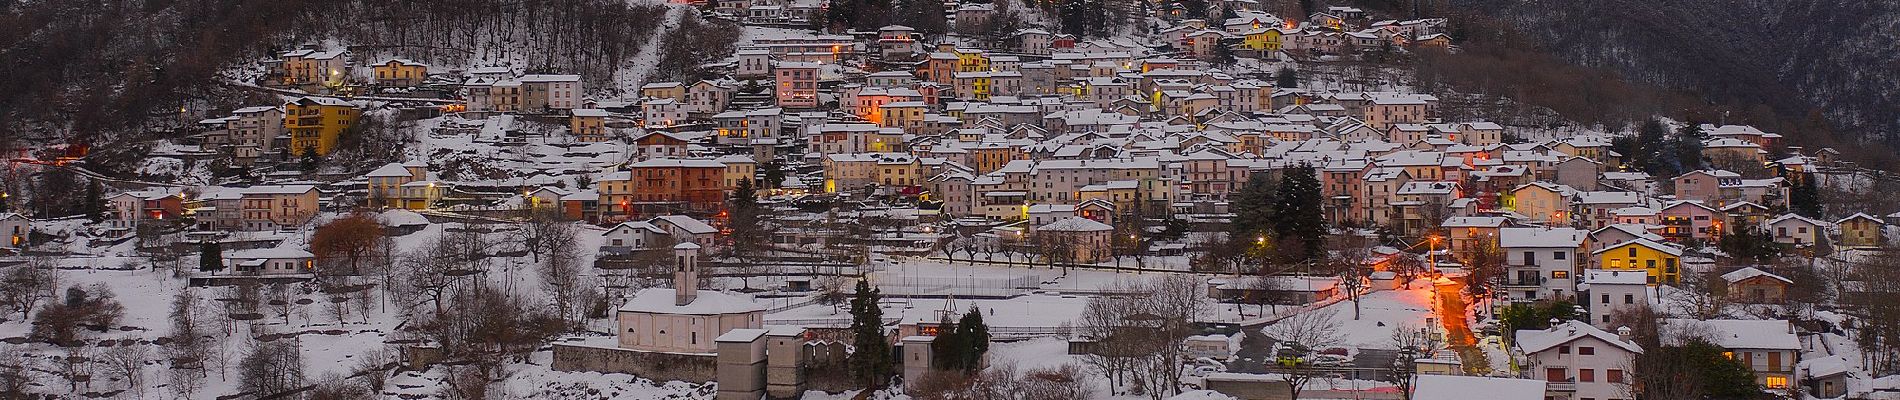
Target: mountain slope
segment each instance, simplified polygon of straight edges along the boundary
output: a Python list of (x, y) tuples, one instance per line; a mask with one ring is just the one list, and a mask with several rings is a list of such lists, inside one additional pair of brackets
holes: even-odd
[(1900, 3), (1868, 0), (1821, 2), (1790, 0), (1604, 0), (1582, 1), (1525, 0), (1449, 0), (1451, 15), (1504, 20), (1546, 50), (1577, 64), (1616, 70), (1628, 79), (1670, 88), (1697, 91), (1719, 104), (1731, 104), (1745, 111), (1758, 105), (1768, 108), (1786, 124), (1817, 109), (1841, 131), (1859, 138), (1890, 139), (1900, 130), (1900, 45)]

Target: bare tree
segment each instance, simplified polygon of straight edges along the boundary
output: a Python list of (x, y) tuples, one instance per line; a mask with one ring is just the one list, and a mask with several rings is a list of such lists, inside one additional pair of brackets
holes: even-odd
[(1310, 359), (1315, 350), (1328, 348), (1340, 344), (1343, 340), (1336, 317), (1336, 311), (1331, 309), (1322, 309), (1296, 314), (1266, 327), (1263, 332), (1269, 336), (1284, 342), (1276, 355), (1275, 371), (1284, 374), (1292, 399), (1298, 399), (1305, 384), (1321, 374)]
[(1399, 355), (1394, 360), (1389, 370), (1392, 381), (1398, 385), (1400, 393), (1409, 398), (1414, 384), (1413, 379), (1417, 371), (1416, 366), (1416, 359), (1431, 355), (1442, 343), (1427, 328), (1417, 327), (1410, 324), (1401, 324), (1393, 328), (1392, 340), (1399, 350)]
[(136, 397), (142, 397), (145, 390), (145, 374), (144, 369), (150, 350), (146, 345), (135, 345), (115, 347), (112, 351), (104, 352), (103, 362), (107, 371), (116, 378), (127, 382), (128, 390)]
[(597, 286), (593, 280), (581, 275), (581, 265), (579, 252), (571, 240), (552, 247), (547, 257), (539, 268), (540, 276), (544, 289), (555, 305), (555, 315), (570, 329), (578, 326), (579, 322), (585, 319), (584, 305), (591, 304), (593, 289)]
[(516, 238), (532, 256), (533, 263), (541, 263), (542, 257), (563, 247), (572, 247), (575, 241), (576, 233), (573, 222), (565, 221), (560, 214), (560, 209), (541, 207), (527, 210), (527, 219), (515, 233)]
[(4, 304), (10, 311), (19, 313), (21, 321), (27, 319), (29, 314), (41, 302), (56, 296), (60, 286), (58, 274), (53, 270), (56, 261), (49, 257), (36, 257), (26, 264), (10, 268), (0, 279), (0, 304)]
[(1087, 383), (1087, 377), (1078, 366), (1066, 364), (1058, 367), (1038, 369), (1027, 372), (1017, 385), (1021, 398), (1040, 400), (1079, 400), (1091, 398)]
[(264, 397), (286, 392), (301, 386), (304, 380), (300, 344), (293, 340), (280, 340), (269, 342), (255, 343), (240, 363), (241, 375), (239, 385), (240, 389), (257, 396)]

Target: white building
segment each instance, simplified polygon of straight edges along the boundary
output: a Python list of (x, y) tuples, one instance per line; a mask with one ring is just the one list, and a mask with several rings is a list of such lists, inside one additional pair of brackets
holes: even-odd
[(1503, 286), (1512, 301), (1530, 301), (1566, 298), (1575, 294), (1577, 284), (1573, 276), (1577, 271), (1579, 258), (1583, 256), (1579, 253), (1587, 237), (1586, 232), (1572, 228), (1501, 228), (1499, 236), (1499, 247), (1506, 257), (1507, 274)]
[(1610, 325), (1612, 315), (1620, 309), (1649, 306), (1652, 298), (1648, 281), (1648, 274), (1642, 270), (1612, 270), (1590, 269), (1583, 272), (1583, 280), (1578, 288), (1588, 296), (1578, 303), (1587, 304), (1586, 308), (1590, 316), (1590, 323), (1602, 329), (1615, 329)]
[(1546, 329), (1534, 330), (1519, 330), (1515, 332), (1514, 354), (1533, 378), (1547, 381), (1546, 399), (1581, 399), (1614, 400), (1628, 399), (1628, 384), (1633, 380), (1626, 370), (1636, 354), (1642, 353), (1642, 349), (1623, 335), (1613, 334), (1580, 321), (1564, 321)]
[(732, 330), (761, 328), (765, 307), (746, 296), (698, 289), (698, 245), (688, 242), (674, 246), (677, 269), (674, 274), (674, 288), (643, 288), (617, 310), (619, 347), (644, 351), (690, 353), (713, 353), (717, 347), (714, 339)]

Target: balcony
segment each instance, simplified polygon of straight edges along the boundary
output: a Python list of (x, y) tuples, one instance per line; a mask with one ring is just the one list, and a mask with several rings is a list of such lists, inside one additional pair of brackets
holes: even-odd
[(1549, 392), (1576, 392), (1577, 388), (1577, 384), (1573, 382), (1564, 381), (1566, 382), (1547, 382), (1546, 390)]
[(1510, 287), (1541, 287), (1544, 282), (1544, 278), (1540, 276), (1518, 276), (1512, 277), (1508, 276), (1504, 278), (1503, 286)]

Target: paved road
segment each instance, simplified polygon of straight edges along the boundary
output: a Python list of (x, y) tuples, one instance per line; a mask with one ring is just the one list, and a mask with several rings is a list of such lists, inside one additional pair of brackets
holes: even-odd
[[(1275, 343), (1273, 339), (1260, 332), (1261, 325), (1243, 327), (1246, 334), (1234, 359), (1227, 363), (1227, 372), (1248, 373), (1270, 373), (1268, 365), (1271, 359), (1270, 350)], [(1375, 349), (1359, 349), (1358, 354), (1346, 368), (1338, 372), (1342, 376), (1362, 379), (1381, 380), (1388, 378), (1391, 374), (1387, 370), (1398, 355), (1397, 350)]]

